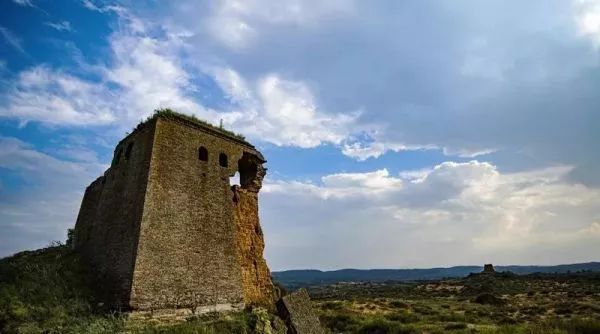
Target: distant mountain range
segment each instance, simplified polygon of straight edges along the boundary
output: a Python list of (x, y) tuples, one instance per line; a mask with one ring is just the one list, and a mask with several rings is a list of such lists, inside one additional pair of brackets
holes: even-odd
[[(446, 278), (464, 277), (472, 273), (477, 273), (483, 270), (483, 266), (454, 266), (456, 267), (444, 268), (416, 269), (371, 269), (367, 270), (353, 269), (344, 269), (331, 271), (309, 270), (292, 270), (273, 272), (272, 274), (275, 280), (285, 286), (290, 287), (296, 287), (312, 285), (316, 285), (331, 284), (339, 282), (373, 282), (396, 281), (431, 280)], [(562, 273), (584, 271), (600, 271), (600, 262), (583, 263), (548, 266), (519, 266), (515, 265), (505, 266), (495, 266), (495, 270), (499, 272), (508, 271), (518, 274), (543, 273)]]

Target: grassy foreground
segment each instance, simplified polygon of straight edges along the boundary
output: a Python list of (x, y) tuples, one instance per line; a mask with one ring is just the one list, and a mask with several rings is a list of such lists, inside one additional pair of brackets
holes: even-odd
[(90, 276), (80, 262), (80, 258), (65, 245), (56, 245), (37, 251), (23, 252), (8, 258), (0, 259), (0, 333), (120, 333), (124, 332), (133, 333), (256, 333), (264, 315), (249, 311), (224, 315), (207, 315), (196, 318), (191, 318), (186, 322), (167, 326), (131, 324), (125, 317), (115, 313), (103, 313), (99, 309), (92, 289), (93, 285)]
[[(510, 274), (480, 275), (459, 279), (410, 283), (393, 282), (381, 283), (344, 283), (308, 289), (317, 305), (322, 324), (332, 333), (373, 333), (377, 334), (428, 333), (473, 333), (588, 334), (600, 333), (600, 274), (581, 273), (568, 275), (534, 275), (518, 276)], [(142, 325), (133, 323), (120, 314), (102, 312), (94, 295), (92, 280), (76, 253), (62, 244), (36, 251), (24, 252), (0, 260), (0, 333), (214, 333), (268, 333), (264, 324), (270, 320), (269, 315), (255, 310), (224, 315), (210, 314), (173, 325)]]

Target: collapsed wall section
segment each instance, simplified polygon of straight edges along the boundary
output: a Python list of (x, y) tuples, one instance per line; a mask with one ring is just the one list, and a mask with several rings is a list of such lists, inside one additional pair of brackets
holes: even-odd
[(235, 221), (237, 229), (237, 243), (242, 271), (242, 279), (244, 290), (244, 299), (247, 304), (259, 305), (268, 307), (272, 307), (274, 302), (273, 289), (270, 272), (263, 255), (265, 244), (262, 229), (259, 222), (258, 192), (262, 186), (262, 181), (266, 172), (262, 165), (265, 160), (256, 155), (245, 152), (238, 162), (238, 168), (240, 175), (240, 186), (233, 186), (234, 196), (233, 204)]
[(134, 263), (146, 188), (154, 133), (154, 127), (150, 124), (122, 140), (116, 147), (111, 167), (99, 178), (92, 183), (86, 190), (76, 224), (74, 246), (90, 265), (101, 288), (98, 291), (106, 304), (116, 308), (128, 309)]

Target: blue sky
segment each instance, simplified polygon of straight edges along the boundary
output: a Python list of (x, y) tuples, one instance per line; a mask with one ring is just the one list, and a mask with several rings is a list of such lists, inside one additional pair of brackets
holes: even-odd
[(261, 196), (261, 218), (267, 241), (266, 256), (272, 269), (311, 268), (431, 267), (490, 262), (501, 264), (549, 264), (597, 260), (600, 253), (600, 149), (600, 111), (600, 0), (474, 1), (315, 1), (311, 0), (269, 1), (93, 1), (5, 0), (0, 7), (0, 256), (47, 245), (51, 240), (64, 240), (66, 229), (73, 226), (84, 188), (107, 168), (116, 142), (156, 108), (168, 107), (209, 120), (246, 135), (267, 156), (269, 172)]

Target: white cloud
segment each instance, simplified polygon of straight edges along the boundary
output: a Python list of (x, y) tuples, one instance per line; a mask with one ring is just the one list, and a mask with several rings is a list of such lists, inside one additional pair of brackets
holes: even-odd
[(387, 142), (383, 140), (377, 140), (378, 135), (375, 134), (370, 136), (370, 142), (364, 143), (359, 141), (345, 140), (342, 146), (342, 153), (347, 156), (357, 159), (359, 161), (363, 161), (372, 158), (377, 158), (388, 152), (414, 151), (419, 150), (441, 150), (446, 156), (455, 156), (463, 158), (474, 158), (492, 153), (496, 151), (495, 149), (480, 149), (458, 148), (440, 147), (432, 144), (412, 145), (408, 145), (401, 143), (391, 142)]
[[(110, 36), (109, 42), (112, 52), (112, 60), (110, 64), (89, 67), (101, 78), (97, 81), (90, 81), (44, 66), (38, 66), (21, 72), (6, 95), (7, 105), (0, 108), (0, 115), (18, 119), (22, 122), (35, 121), (56, 125), (97, 125), (118, 123), (123, 129), (132, 126), (148, 115), (156, 108), (169, 107), (184, 113), (193, 114), (214, 123), (224, 120), (227, 126), (250, 137), (280, 145), (289, 145), (307, 148), (326, 143), (340, 144), (348, 134), (357, 114), (330, 114), (319, 110), (312, 92), (304, 83), (285, 79), (275, 73), (264, 74), (250, 84), (231, 68), (210, 66), (202, 64), (198, 73), (195, 67), (187, 68), (179, 56), (188, 45), (184, 42), (186, 34), (167, 34), (161, 37), (153, 37), (147, 33), (147, 27), (125, 9), (119, 7), (118, 14), (122, 21), (119, 29)], [(227, 96), (234, 107), (218, 111), (202, 106), (197, 97), (197, 89), (192, 82), (193, 75), (211, 75)], [(94, 3), (85, 3), (88, 8)]]
[(10, 172), (22, 184), (17, 189), (7, 186), (0, 189), (0, 195), (3, 199), (0, 203), (0, 226), (3, 232), (0, 237), (0, 256), (5, 256), (17, 251), (46, 246), (51, 240), (64, 240), (67, 228), (73, 227), (84, 190), (88, 183), (101, 174), (107, 166), (96, 162), (76, 162), (61, 160), (39, 151), (23, 141), (9, 137), (0, 137), (0, 168)]
[(382, 155), (389, 151), (397, 152), (408, 149), (405, 145), (401, 144), (388, 144), (381, 142), (373, 142), (365, 144), (359, 142), (355, 142), (351, 143), (347, 142), (343, 144), (342, 152), (343, 154), (358, 159), (356, 160), (363, 161), (369, 158), (377, 158)]
[(61, 21), (59, 22), (45, 22), (45, 26), (46, 25), (50, 27), (59, 31), (73, 31), (70, 22), (66, 21)]
[(347, 137), (358, 114), (331, 114), (320, 110), (311, 91), (304, 83), (283, 79), (277, 74), (273, 73), (262, 76), (255, 82), (250, 84), (235, 71), (230, 68), (212, 68), (211, 71), (220, 87), (225, 91), (226, 95), (236, 106), (234, 110), (222, 115), (228, 125), (252, 137), (278, 145), (295, 146), (306, 148), (314, 147), (324, 143), (340, 144)]
[(304, 183), (296, 181), (276, 181), (267, 183), (262, 191), (269, 194), (274, 194), (282, 192), (286, 192), (291, 189), (299, 193), (303, 193), (323, 199), (328, 199), (359, 198), (377, 196), (396, 192), (401, 189), (403, 183), (401, 179), (390, 176), (387, 169), (383, 169), (372, 172), (362, 173), (340, 173), (327, 175), (321, 178), (322, 185), (321, 186), (310, 183)]
[[(308, 148), (327, 143), (338, 145), (344, 154), (363, 160), (392, 151), (435, 149), (454, 156), (476, 157), (498, 149), (511, 155), (499, 167), (483, 162), (451, 163), (391, 175), (386, 168), (366, 173), (338, 173), (324, 176), (318, 184), (296, 181), (266, 182), (261, 201), (269, 258), (275, 267), (406, 266), (425, 266), (488, 261), (535, 263), (585, 260), (586, 254), (598, 253), (597, 226), (599, 219), (597, 190), (565, 179), (583, 166), (591, 177), (597, 177), (598, 103), (597, 53), (579, 33), (597, 40), (597, 2), (577, 1), (574, 13), (568, 1), (529, 1), (520, 3), (517, 11), (512, 2), (464, 2), (436, 4), (421, 0), (398, 3), (295, 1), (282, 3), (253, 1), (227, 1), (209, 5), (193, 1), (179, 2), (149, 17), (119, 6), (106, 6), (83, 0), (84, 7), (120, 18), (109, 38), (110, 56), (105, 63), (88, 66), (95, 81), (68, 71), (39, 65), (21, 72), (3, 93), (0, 115), (20, 120), (72, 126), (113, 125), (128, 128), (159, 106), (168, 106), (213, 121), (223, 119), (226, 125), (256, 140)], [(23, 144), (10, 146), (4, 142), (6, 152), (19, 152), (4, 161), (22, 161), (10, 169), (36, 170), (26, 157), (66, 170), (95, 163), (95, 156), (76, 147), (65, 147), (52, 152), (66, 160), (50, 159)], [(212, 77), (231, 105), (208, 108), (199, 101), (205, 93), (195, 83)], [(14, 47), (23, 50), (20, 40), (5, 29), (2, 36)], [(4, 205), (3, 210), (23, 214), (21, 207), (16, 198), (13, 206)], [(542, 168), (556, 163), (573, 167)], [(30, 192), (40, 196), (45, 192), (35, 188)], [(505, 167), (523, 172), (500, 172)]]
[(593, 235), (600, 236), (600, 222), (594, 222), (587, 227), (580, 231), (586, 234), (590, 234)]
[(89, 0), (82, 0), (81, 2), (84, 7), (90, 10), (97, 11), (102, 11), (101, 8), (102, 7), (97, 6), (93, 1)]
[(104, 13), (113, 12), (123, 17), (130, 17), (129, 12), (123, 7), (118, 5), (112, 4), (106, 4), (97, 5), (94, 1), (90, 0), (81, 0), (81, 4), (86, 8), (90, 10), (99, 12)]
[(396, 178), (390, 177), (389, 173), (386, 168), (375, 172), (357, 173), (341, 173), (328, 175), (323, 177), (322, 181), (325, 187), (340, 189), (344, 192), (351, 192), (349, 193), (359, 192), (363, 193), (369, 190), (379, 191), (383, 192), (401, 187), (402, 181)]
[(497, 151), (496, 149), (473, 149), (461, 148), (457, 149), (447, 148), (443, 148), (443, 152), (445, 155), (452, 156), (456, 156), (464, 158), (474, 158), (485, 155), (493, 153)]
[(27, 6), (32, 7), (34, 6), (31, 0), (13, 0), (14, 3), (19, 5), (22, 6)]
[[(271, 181), (265, 185), (261, 201), (269, 261), (275, 269), (318, 267), (322, 268), (361, 267), (422, 267), (463, 264), (479, 264), (489, 260), (495, 263), (550, 263), (594, 260), (592, 256), (600, 251), (600, 234), (596, 233), (600, 211), (597, 204), (600, 199), (600, 190), (569, 183), (565, 179), (571, 167), (555, 167), (515, 173), (501, 173), (491, 163), (473, 161), (466, 163), (445, 162), (429, 170), (403, 171), (402, 175), (419, 175), (415, 182), (405, 182), (400, 178), (390, 176), (386, 170), (364, 173), (336, 174), (323, 177), (320, 185), (291, 181)], [(289, 212), (303, 212), (300, 216)]]
[(112, 93), (104, 86), (83, 80), (65, 73), (42, 66), (37, 66), (20, 73), (16, 81), (12, 83), (6, 94), (7, 106), (0, 106), (0, 115), (6, 117), (17, 118), (23, 123), (30, 121), (39, 121), (56, 125), (94, 125), (112, 123), (115, 119)]
[[(78, 164), (63, 160), (60, 160), (37, 150), (27, 143), (15, 138), (9, 137), (0, 137), (0, 167), (18, 172), (29, 177), (42, 180), (55, 185), (70, 185), (74, 183), (65, 181), (71, 176), (100, 176), (92, 173), (96, 173), (103, 168), (108, 166), (98, 164), (95, 160), (93, 164)], [(76, 178), (72, 181), (76, 183), (82, 182)], [(59, 178), (61, 180), (54, 180), (53, 177)]]
[(4, 27), (0, 26), (0, 34), (8, 44), (20, 52), (24, 54), (26, 54), (26, 53), (22, 45), (22, 42), (20, 38), (15, 35), (8, 29)]
[(258, 96), (264, 108), (258, 119), (263, 121), (258, 130), (267, 140), (279, 145), (293, 145), (306, 148), (318, 146), (323, 142), (338, 144), (347, 136), (348, 126), (355, 120), (355, 115), (330, 115), (319, 111), (311, 91), (303, 83), (284, 80), (275, 75), (268, 75), (258, 82)]
[(598, 45), (600, 46), (600, 1), (596, 0), (575, 0), (576, 19), (578, 28), (580, 34), (588, 36)]
[[(185, 113), (194, 114), (214, 123), (224, 120), (225, 125), (248, 136), (252, 140), (261, 140), (282, 146), (315, 147), (327, 142), (339, 146), (345, 155), (361, 160), (376, 158), (389, 151), (433, 149), (443, 148), (445, 153), (462, 157), (473, 157), (491, 152), (488, 148), (470, 145), (443, 145), (431, 139), (420, 141), (397, 139), (390, 140), (389, 134), (395, 132), (393, 124), (382, 125), (381, 121), (368, 121), (361, 117), (369, 111), (357, 105), (350, 109), (341, 110), (327, 103), (313, 82), (294, 79), (276, 71), (258, 72), (248, 76), (241, 74), (236, 68), (202, 55), (196, 61), (189, 58), (197, 49), (192, 38), (198, 34), (197, 29), (189, 29), (168, 21), (162, 24), (163, 33), (155, 33), (161, 23), (141, 19), (124, 7), (98, 5), (90, 1), (83, 1), (83, 5), (90, 10), (116, 14), (119, 20), (118, 29), (108, 38), (113, 57), (105, 64), (89, 66), (101, 79), (93, 82), (56, 69), (44, 68), (50, 74), (48, 82), (34, 86), (15, 85), (7, 94), (8, 105), (0, 110), (2, 115), (19, 119), (23, 122), (39, 121), (56, 125), (97, 125), (115, 123), (124, 129), (132, 126), (159, 107), (170, 107)], [(270, 5), (265, 9), (260, 1), (250, 2), (231, 1), (212, 7), (209, 11), (214, 19), (251, 20), (253, 26), (264, 28), (263, 24), (310, 29), (312, 25), (328, 24), (330, 18), (355, 19), (355, 4), (334, 2), (324, 5), (299, 1), (280, 5)], [(193, 81), (196, 77), (209, 75), (224, 91), (232, 106), (221, 106), (218, 111), (205, 107), (198, 97), (208, 92), (200, 92)], [(80, 98), (72, 98), (58, 82), (50, 82), (61, 77), (72, 82), (78, 81), (85, 88), (78, 91)], [(353, 139), (360, 134), (366, 138), (366, 142)], [(38, 71), (40, 66), (22, 73)], [(354, 94), (345, 94), (344, 100)]]
[(258, 0), (243, 1), (235, 0), (228, 0), (219, 2), (210, 9), (210, 15), (206, 23), (207, 29), (216, 40), (233, 49), (240, 49), (252, 43), (254, 39), (261, 37), (258, 26), (271, 25), (304, 26), (314, 26), (321, 20), (331, 19), (340, 16), (345, 16), (354, 12), (354, 6), (353, 1), (305, 1), (297, 0), (281, 2)]
[(368, 136), (372, 141), (365, 143), (358, 141), (352, 141), (352, 139), (346, 140), (342, 146), (342, 153), (347, 156), (357, 159), (359, 161), (363, 161), (372, 158), (377, 158), (388, 152), (397, 152), (411, 150), (426, 150), (439, 149), (434, 145), (423, 145), (411, 146), (400, 143), (381, 141), (377, 140), (377, 134), (369, 135)]
[(121, 7), (106, 10), (117, 11), (121, 20), (121, 29), (112, 34), (109, 40), (113, 58), (111, 64), (87, 66), (84, 70), (90, 70), (101, 79), (92, 81), (43, 65), (39, 65), (21, 72), (13, 81), (9, 82), (9, 89), (4, 92), (6, 104), (0, 107), (0, 116), (18, 119), (23, 123), (35, 121), (53, 125), (82, 126), (96, 126), (116, 123), (122, 129), (129, 128), (160, 107), (171, 107), (187, 113), (192, 113), (211, 120), (216, 118), (188, 95), (193, 88), (188, 75), (182, 68), (176, 57), (176, 49), (173, 54), (163, 50), (176, 46), (177, 41), (157, 39), (147, 36), (143, 23)]
[(110, 42), (114, 57), (114, 66), (105, 68), (104, 73), (106, 80), (117, 84), (121, 89), (118, 96), (118, 103), (126, 106), (123, 113), (118, 116), (129, 124), (133, 124), (151, 113), (154, 109), (162, 107), (170, 107), (185, 113), (194, 114), (211, 121), (215, 121), (214, 113), (206, 109), (189, 95), (193, 92), (193, 86), (190, 81), (190, 77), (181, 65), (176, 57), (176, 41), (156, 39), (136, 32), (141, 27), (137, 26), (134, 30), (118, 32), (111, 37)]
[(256, 108), (257, 106), (252, 105), (255, 101), (254, 94), (248, 86), (245, 79), (240, 76), (237, 72), (230, 68), (222, 68), (216, 67), (209, 70), (226, 95), (224, 96), (233, 102), (245, 106), (245, 107), (249, 106)]
[[(342, 132), (346, 136), (339, 144), (344, 153), (360, 160), (378, 157), (387, 152), (434, 148), (452, 156), (477, 157), (497, 150), (511, 159), (504, 159), (509, 168), (530, 168), (527, 162), (534, 161), (539, 166), (559, 163), (574, 165), (573, 175), (589, 184), (600, 184), (592, 169), (600, 160), (593, 145), (598, 136), (588, 125), (597, 120), (597, 52), (586, 39), (578, 35), (578, 22), (589, 22), (582, 26), (589, 34), (594, 31), (595, 1), (534, 0), (520, 3), (501, 1), (483, 2), (469, 1), (435, 4), (429, 1), (379, 2), (349, 2), (328, 7), (307, 0), (281, 4), (230, 1), (211, 6), (190, 0), (172, 7), (152, 19), (188, 32), (186, 52), (192, 57), (233, 70), (247, 81), (249, 90), (255, 91), (254, 82), (274, 72), (280, 79), (300, 83), (310, 91), (316, 110), (330, 115), (347, 114), (359, 109), (362, 113)], [(355, 141), (353, 135), (363, 133), (372, 137)], [(555, 133), (563, 133), (563, 140), (554, 142)], [(528, 159), (522, 159), (521, 152), (527, 152)]]

